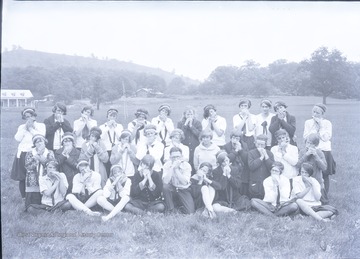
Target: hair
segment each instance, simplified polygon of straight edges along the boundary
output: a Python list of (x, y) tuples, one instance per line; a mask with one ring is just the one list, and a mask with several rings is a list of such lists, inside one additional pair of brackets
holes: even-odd
[(82, 110), (81, 109), (81, 113), (82, 113), (87, 110), (90, 110), (91, 111), (90, 116), (93, 116), (94, 114), (94, 108), (93, 110), (92, 106), (84, 106)]
[(185, 139), (184, 133), (181, 129), (177, 129), (177, 128), (173, 130), (170, 134), (170, 139), (171, 139), (176, 135), (180, 135), (180, 139), (181, 141)]
[(287, 135), (289, 138), (289, 135), (287, 131), (283, 129), (280, 129), (276, 131), (274, 135), (276, 139), (280, 136), (285, 135)]
[(327, 106), (321, 103), (318, 103), (313, 106), (316, 107), (317, 107), (321, 109), (322, 110), (322, 114), (324, 114), (326, 112), (327, 108)]
[(194, 118), (196, 114), (195, 108), (191, 106), (186, 106), (184, 112), (183, 111), (183, 115), (182, 119), (186, 120), (186, 114), (188, 111), (192, 111), (194, 114)]
[(242, 104), (246, 103), (248, 105), (248, 109), (250, 109), (251, 105), (251, 101), (248, 99), (241, 99), (238, 106), (240, 107)]
[(236, 137), (240, 137), (241, 138), (243, 134), (242, 135), (242, 131), (237, 129), (233, 129), (230, 134), (230, 139), (235, 136)]
[(170, 150), (169, 154), (170, 152), (170, 154), (174, 152), (180, 152), (182, 155), (182, 149), (178, 147), (172, 147)]
[(282, 106), (286, 108), (287, 108), (287, 104), (286, 106), (285, 102), (281, 101), (277, 101), (274, 105), (274, 111), (277, 112), (278, 108), (278, 107)]
[(261, 134), (255, 137), (255, 141), (258, 140), (262, 140), (266, 142), (268, 139), (268, 138), (265, 134)]
[(27, 107), (29, 108), (26, 108), (21, 112), (22, 118), (23, 119), (25, 120), (26, 119), (25, 116), (26, 113), (30, 113), (32, 115), (30, 116), (37, 117), (37, 115), (34, 108)]
[(224, 150), (220, 150), (216, 155), (217, 163), (220, 165), (224, 162), (225, 158), (229, 156), (228, 155)]
[(127, 130), (123, 130), (120, 135), (119, 138), (119, 140), (123, 139), (127, 137), (129, 137), (129, 143), (133, 142), (132, 141), (132, 136), (131, 132)]
[(89, 134), (89, 138), (90, 136), (90, 135), (94, 135), (98, 141), (100, 139), (102, 132), (102, 131), (99, 127), (95, 126), (91, 128)]
[(318, 134), (316, 133), (313, 133), (309, 134), (305, 140), (305, 141), (309, 141), (310, 142), (316, 146), (318, 146), (320, 141), (320, 138)]
[(138, 108), (135, 114), (136, 119), (137, 118), (141, 115), (144, 115), (146, 120), (149, 115), (148, 111), (147, 110), (143, 108), (139, 108), (139, 110)]
[(199, 136), (199, 140), (201, 141), (204, 136), (210, 136), (211, 140), (213, 137), (213, 132), (209, 130), (202, 130)]
[(52, 159), (46, 162), (46, 166), (45, 166), (47, 169), (48, 165), (52, 164), (55, 165), (57, 171), (58, 169), (59, 171), (59, 164), (57, 160)]
[(105, 116), (109, 117), (107, 116), (114, 114), (115, 113), (117, 117), (118, 113), (118, 110), (114, 108), (110, 108), (109, 110), (108, 108), (107, 115)]
[(63, 115), (66, 115), (67, 111), (66, 105), (60, 102), (57, 102), (52, 109), (52, 112), (55, 113), (57, 109), (58, 108), (63, 111)]
[(141, 160), (141, 164), (142, 163), (148, 166), (151, 171), (154, 165), (155, 161), (154, 157), (149, 154), (145, 155)]
[(280, 174), (283, 172), (284, 168), (284, 167), (283, 163), (279, 162), (280, 161), (276, 161), (272, 164), (271, 168), (276, 167), (280, 170)]
[(200, 164), (198, 168), (199, 169), (205, 166), (207, 166), (209, 169), (209, 173), (211, 173), (213, 169), (212, 164), (208, 162), (204, 162)]
[(267, 99), (262, 99), (260, 103), (260, 107), (263, 103), (264, 104), (270, 108), (272, 107), (272, 103), (271, 100)]
[(166, 104), (164, 104), (160, 105), (160, 107), (158, 108), (158, 112), (160, 112), (162, 110), (166, 110), (167, 111), (167, 115), (170, 116), (171, 112), (171, 110), (170, 105)]
[(302, 168), (310, 175), (308, 176), (312, 176), (314, 172), (314, 170), (312, 164), (305, 162), (301, 164), (301, 168)]
[(210, 115), (209, 110), (212, 109), (215, 111), (216, 111), (216, 109), (214, 105), (210, 104), (208, 106), (207, 104), (204, 108), (203, 118), (204, 117), (206, 120)]
[(118, 164), (116, 164), (112, 166), (111, 165), (109, 178), (112, 178), (114, 174), (114, 169), (118, 167), (121, 168), (121, 169), (124, 173), (122, 166)]

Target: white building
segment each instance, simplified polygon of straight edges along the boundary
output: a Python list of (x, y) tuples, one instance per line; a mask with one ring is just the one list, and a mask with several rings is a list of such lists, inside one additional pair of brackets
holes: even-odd
[(29, 106), (31, 105), (31, 101), (29, 100), (33, 98), (33, 96), (30, 90), (9, 89), (1, 89), (1, 106), (2, 108), (13, 107), (20, 107)]

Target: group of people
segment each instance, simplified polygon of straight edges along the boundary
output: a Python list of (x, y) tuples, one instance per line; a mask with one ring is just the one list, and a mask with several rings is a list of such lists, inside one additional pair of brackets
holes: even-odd
[[(66, 119), (67, 107), (61, 103), (56, 103), (52, 110), (53, 114), (42, 123), (36, 121), (37, 115), (34, 108), (25, 108), (21, 114), (25, 123), (19, 126), (15, 136), (19, 144), (11, 171), (11, 178), (19, 182), (19, 189), (27, 211), (32, 212), (76, 209), (92, 216), (101, 216), (104, 222), (123, 211), (139, 214), (150, 212), (191, 214), (200, 209), (204, 217), (215, 218), (219, 212), (232, 213), (251, 208), (270, 216), (291, 216), (301, 212), (318, 220), (328, 221), (337, 215), (338, 211), (328, 204), (329, 175), (334, 174), (336, 165), (331, 152), (332, 123), (323, 117), (327, 107), (321, 103), (313, 106), (311, 119), (306, 120), (303, 135), (306, 147), (302, 150), (298, 149), (296, 141), (296, 118), (288, 113), (286, 104), (280, 100), (274, 104), (268, 99), (263, 99), (260, 104), (261, 114), (255, 115), (250, 112), (251, 100), (244, 99), (239, 101), (239, 112), (233, 116), (233, 122), (229, 142), (225, 136), (227, 125), (226, 119), (217, 114), (216, 106), (210, 104), (205, 106), (202, 120), (197, 119), (194, 108), (186, 107), (180, 121), (175, 125), (171, 118), (171, 106), (163, 103), (158, 109), (159, 115), (150, 120), (148, 111), (143, 108), (137, 109), (134, 119), (125, 127), (118, 120), (118, 110), (114, 108), (108, 109), (106, 123), (99, 125), (93, 117), (94, 111), (91, 106), (85, 106), (81, 111), (80, 118), (71, 123)], [(273, 106), (275, 113), (270, 112)]]

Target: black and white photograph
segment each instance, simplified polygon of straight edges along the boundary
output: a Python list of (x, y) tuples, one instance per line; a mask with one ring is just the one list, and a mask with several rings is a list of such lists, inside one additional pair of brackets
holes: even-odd
[(3, 0), (2, 4), (1, 63), (1, 258), (311, 258), (360, 258), (360, 136), (360, 2), (299, 1), (39, 1)]

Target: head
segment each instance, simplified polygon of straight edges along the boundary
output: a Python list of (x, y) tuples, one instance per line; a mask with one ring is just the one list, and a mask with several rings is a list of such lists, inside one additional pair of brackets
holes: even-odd
[(77, 166), (78, 171), (83, 175), (88, 172), (91, 171), (90, 169), (88, 160), (83, 159), (79, 159), (76, 168)]
[(251, 105), (251, 101), (248, 99), (241, 99), (239, 103), (240, 112), (241, 111), (243, 110), (247, 109), (246, 110), (250, 109)]
[(312, 164), (308, 163), (302, 163), (301, 165), (300, 172), (301, 176), (305, 177), (309, 177), (313, 175), (314, 170)]
[(280, 162), (276, 161), (272, 164), (271, 169), (270, 171), (272, 176), (274, 175), (278, 175), (282, 174), (282, 173), (284, 169), (284, 165)]
[(147, 139), (150, 142), (154, 141), (156, 138), (157, 137), (156, 126), (152, 124), (147, 124), (144, 128), (144, 135)]
[(285, 142), (286, 143), (290, 143), (290, 140), (289, 135), (287, 131), (283, 129), (279, 129), (279, 130), (275, 132), (275, 137), (276, 139), (278, 144)]
[(148, 118), (149, 114), (147, 110), (143, 108), (139, 108), (139, 110), (138, 108), (135, 114), (136, 119), (139, 121), (143, 121), (143, 122)]
[(53, 113), (55, 114), (59, 114), (66, 115), (67, 111), (66, 105), (60, 102), (57, 102), (54, 106), (52, 110)]
[(35, 111), (35, 109), (31, 108), (25, 108), (21, 113), (23, 121), (24, 120), (30, 120), (28, 119), (35, 120), (37, 116), (37, 115)]
[(190, 118), (194, 118), (196, 114), (195, 111), (196, 110), (192, 107), (191, 106), (187, 106), (185, 109), (184, 114), (183, 112), (183, 116), (185, 119)]
[(49, 160), (46, 164), (46, 172), (49, 177), (51, 177), (54, 175), (51, 173), (59, 171), (59, 165), (57, 161), (55, 160)]
[(323, 117), (325, 113), (327, 108), (326, 105), (322, 104), (323, 103), (318, 103), (317, 105), (316, 103), (312, 109), (312, 116), (315, 118), (321, 118)]
[(213, 137), (213, 132), (209, 130), (204, 130), (200, 133), (199, 138), (200, 142), (204, 145), (204, 144), (206, 145), (210, 143), (211, 143), (211, 141)]
[(170, 105), (166, 104), (162, 104), (158, 109), (158, 110), (160, 114), (161, 115), (166, 116), (170, 116), (171, 110)]
[(263, 114), (267, 114), (269, 113), (272, 106), (272, 102), (271, 101), (267, 99), (263, 99), (262, 101), (261, 99), (260, 106)]
[(261, 134), (257, 136), (256, 137), (255, 142), (255, 146), (258, 148), (265, 148), (266, 146), (266, 145), (268, 138), (266, 135), (262, 134)]
[(223, 166), (229, 165), (230, 161), (230, 160), (227, 153), (223, 150), (220, 150), (216, 155), (217, 162), (218, 166), (225, 167)]
[(110, 108), (107, 112), (107, 119), (108, 121), (113, 120), (115, 121), (117, 119), (118, 111), (118, 110), (114, 108)]
[(212, 169), (212, 165), (211, 164), (207, 162), (204, 162), (200, 164), (198, 170), (199, 171), (201, 171), (207, 175), (211, 173), (213, 168)]
[(40, 134), (35, 134), (37, 135), (34, 135), (32, 139), (33, 144), (33, 148), (34, 147), (39, 150), (44, 149), (46, 144), (47, 144), (47, 140), (46, 140), (45, 136), (44, 136)]
[(172, 162), (174, 162), (182, 159), (182, 150), (180, 148), (176, 147), (172, 147), (170, 150), (170, 158)]
[(148, 154), (146, 155), (141, 159), (139, 167), (139, 171), (141, 171), (141, 169), (146, 169), (144, 168), (151, 170), (152, 170), (154, 165), (155, 161), (154, 157)]
[(284, 103), (286, 102), (281, 101), (277, 101), (274, 105), (274, 110), (276, 113), (280, 113), (285, 112), (287, 107), (289, 107)]
[(99, 127), (95, 126), (90, 129), (89, 138), (90, 140), (97, 141), (100, 139), (102, 132), (102, 131)]
[(121, 166), (121, 165), (116, 164), (118, 165), (113, 165), (110, 169), (110, 176), (109, 178), (113, 181), (118, 177), (120, 177), (121, 178), (120, 181), (120, 183), (122, 178), (123, 179), (126, 178), (126, 174), (122, 167)]
[(92, 107), (93, 106), (87, 106), (83, 107), (83, 108), (81, 112), (81, 114), (86, 116), (91, 117), (94, 115), (94, 111)]
[(306, 148), (315, 148), (319, 145), (320, 139), (319, 135), (315, 133), (310, 133), (312, 134), (309, 134), (305, 141), (305, 144)]
[(232, 144), (236, 144), (236, 143), (240, 142), (242, 135), (242, 134), (241, 130), (235, 130), (234, 128), (230, 134), (230, 140)]
[(122, 131), (119, 138), (119, 141), (123, 144), (127, 143), (131, 143), (132, 141), (132, 133), (128, 130), (126, 129)]
[(74, 134), (70, 132), (65, 132), (62, 137), (62, 144), (64, 147), (67, 146), (74, 146), (75, 140)]
[(175, 129), (171, 132), (170, 137), (170, 138), (173, 142), (177, 143), (181, 143), (185, 138), (184, 133), (181, 129)]
[(204, 108), (204, 112), (203, 117), (206, 119), (210, 117), (212, 117), (216, 116), (216, 109), (214, 105), (210, 104), (208, 106), (207, 104)]

